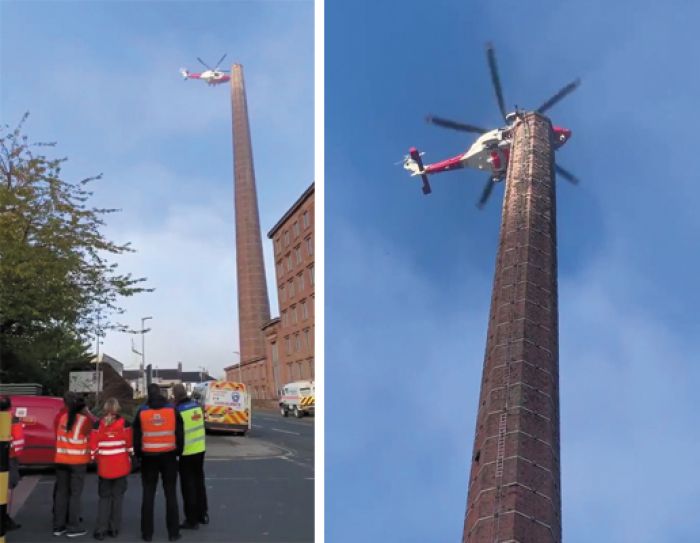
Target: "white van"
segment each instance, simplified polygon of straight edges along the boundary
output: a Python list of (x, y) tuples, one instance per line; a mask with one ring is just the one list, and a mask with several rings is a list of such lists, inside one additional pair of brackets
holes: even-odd
[(204, 384), (194, 386), (193, 397), (203, 408), (206, 430), (214, 430), (229, 431), (239, 435), (244, 435), (252, 427), (252, 418), (251, 399), (244, 384), (230, 381), (211, 381)]
[(295, 381), (284, 385), (280, 391), (279, 407), (281, 415), (285, 417), (291, 412), (295, 417), (300, 418), (307, 414), (313, 414), (315, 411), (315, 387), (313, 381)]

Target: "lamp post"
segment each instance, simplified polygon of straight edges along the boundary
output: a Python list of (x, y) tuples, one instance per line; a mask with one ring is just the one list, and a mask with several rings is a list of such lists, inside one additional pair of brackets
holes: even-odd
[(145, 366), (145, 334), (151, 329), (145, 329), (145, 321), (152, 320), (153, 317), (149, 316), (150, 317), (143, 317), (141, 320), (142, 352), (141, 350), (142, 359), (141, 369), (142, 377), (142, 382), (143, 386), (142, 390), (145, 395), (146, 389)]
[(240, 352), (238, 351), (234, 351), (234, 354), (237, 354), (239, 359), (238, 362), (239, 384), (240, 383), (242, 383), (242, 372), (241, 363)]

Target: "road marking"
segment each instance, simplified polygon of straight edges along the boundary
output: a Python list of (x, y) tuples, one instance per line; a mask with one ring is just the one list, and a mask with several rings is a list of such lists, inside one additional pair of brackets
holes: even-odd
[[(38, 475), (32, 475), (28, 476), (24, 476), (21, 478), (19, 483), (12, 493), (12, 499), (10, 516), (14, 516), (18, 513), (38, 483), (42, 476)], [(48, 482), (53, 483), (53, 481), (49, 481)]]
[(280, 432), (284, 433), (289, 434), (300, 436), (301, 434), (297, 432), (290, 431), (282, 429), (275, 428), (271, 428), (271, 430)]

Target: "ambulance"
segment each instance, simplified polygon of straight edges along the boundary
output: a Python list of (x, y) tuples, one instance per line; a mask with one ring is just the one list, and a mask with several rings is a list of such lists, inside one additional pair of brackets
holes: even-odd
[(196, 386), (192, 397), (201, 404), (204, 414), (205, 430), (214, 430), (227, 431), (243, 436), (252, 426), (252, 417), (251, 400), (245, 384), (231, 381), (224, 381), (212, 381)]
[(287, 417), (290, 412), (296, 417), (300, 418), (307, 414), (314, 414), (315, 410), (315, 387), (313, 381), (295, 381), (284, 385), (280, 392), (279, 406), (281, 415)]

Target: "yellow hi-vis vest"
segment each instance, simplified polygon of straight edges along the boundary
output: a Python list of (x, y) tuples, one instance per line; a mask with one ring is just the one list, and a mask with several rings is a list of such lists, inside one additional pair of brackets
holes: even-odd
[(182, 455), (186, 456), (201, 453), (205, 451), (205, 431), (203, 411), (199, 405), (195, 402), (191, 400), (177, 406), (178, 411), (183, 420), (184, 440), (184, 446)]

